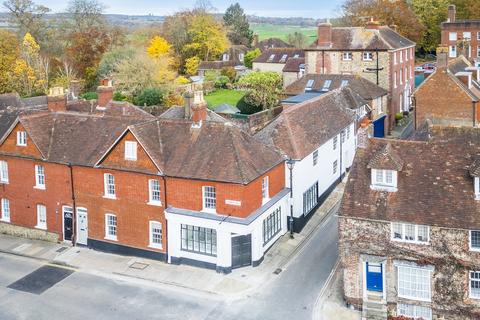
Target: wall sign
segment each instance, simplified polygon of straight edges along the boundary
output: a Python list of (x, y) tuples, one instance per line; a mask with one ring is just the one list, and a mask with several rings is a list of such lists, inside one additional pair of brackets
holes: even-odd
[(231, 200), (225, 200), (225, 203), (228, 205), (237, 206), (241, 206), (241, 201)]

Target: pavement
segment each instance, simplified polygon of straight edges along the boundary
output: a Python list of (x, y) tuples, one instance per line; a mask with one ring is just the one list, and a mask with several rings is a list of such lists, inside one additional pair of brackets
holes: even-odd
[[(22, 239), (0, 235), (0, 319), (30, 319), (34, 314), (36, 319), (59, 319), (63, 317), (85, 319), (133, 319), (156, 318), (156, 312), (161, 311), (162, 319), (282, 319), (287, 318), (310, 319), (324, 299), (319, 297), (322, 289), (331, 282), (333, 269), (337, 261), (338, 230), (336, 213), (343, 191), (344, 184), (340, 184), (316, 212), (304, 229), (291, 240), (288, 233), (278, 241), (267, 254), (263, 263), (257, 268), (243, 268), (234, 270), (231, 274), (226, 275), (210, 270), (181, 265), (171, 265), (158, 261), (103, 253), (89, 249)], [(32, 293), (23, 293), (14, 288), (23, 277), (33, 273), (43, 266), (66, 268), (75, 272), (50, 287), (35, 299), (31, 297)], [(91, 310), (98, 312), (98, 316), (92, 317)], [(51, 310), (56, 316), (48, 318)], [(157, 308), (152, 307), (147, 303), (153, 303)], [(24, 303), (29, 305), (25, 308), (21, 307)], [(52, 301), (44, 299), (51, 296)]]

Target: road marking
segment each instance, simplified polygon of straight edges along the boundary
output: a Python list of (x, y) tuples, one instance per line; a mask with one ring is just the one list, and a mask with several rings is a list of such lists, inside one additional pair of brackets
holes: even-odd
[(323, 297), (326, 291), (329, 287), (332, 280), (335, 274), (336, 273), (340, 263), (340, 259), (337, 259), (337, 261), (335, 265), (320, 292), (316, 299), (315, 304), (313, 309), (312, 318), (313, 320), (317, 320), (319, 319), (318, 315), (320, 314), (320, 306), (321, 300), (325, 297)]

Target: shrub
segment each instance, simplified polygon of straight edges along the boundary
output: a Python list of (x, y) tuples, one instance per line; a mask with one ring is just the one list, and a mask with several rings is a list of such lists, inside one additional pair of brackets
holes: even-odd
[(400, 121), (398, 120), (402, 120), (404, 116), (403, 117), (403, 113), (399, 112), (400, 113), (396, 113), (395, 116), (395, 120)]
[(179, 85), (185, 85), (190, 83), (190, 80), (183, 76), (180, 76), (175, 79), (175, 83)]
[(219, 75), (218, 71), (210, 70), (209, 70), (205, 72), (204, 77), (204, 81), (206, 82), (215, 81), (215, 80)]
[(82, 98), (86, 100), (94, 100), (98, 99), (98, 94), (95, 92), (87, 92), (83, 94), (82, 93), (81, 98)]
[(218, 88), (226, 88), (228, 83), (230, 82), (230, 79), (226, 76), (219, 76), (215, 81), (215, 87)]
[(127, 99), (127, 97), (119, 91), (115, 91), (117, 92), (114, 92), (113, 97), (113, 101), (126, 101)]
[(236, 78), (236, 72), (234, 67), (223, 67), (220, 74), (229, 78), (230, 82), (234, 82)]
[(261, 53), (260, 49), (257, 48), (257, 49), (247, 52), (244, 57), (244, 63), (246, 67), (251, 68), (252, 68), (253, 62), (254, 59), (261, 55)]
[(243, 114), (253, 114), (262, 111), (262, 108), (258, 106), (254, 106), (250, 104), (249, 104), (245, 101), (245, 97), (244, 97), (240, 99), (241, 100), (237, 103), (237, 107), (241, 112)]
[(141, 106), (149, 106), (158, 105), (162, 104), (165, 93), (164, 91), (163, 91), (159, 88), (145, 88), (134, 100), (135, 104)]
[(172, 93), (170, 93), (165, 99), (164, 101), (165, 105), (169, 107), (176, 106), (183, 106), (184, 102), (184, 100), (182, 96), (178, 94)]

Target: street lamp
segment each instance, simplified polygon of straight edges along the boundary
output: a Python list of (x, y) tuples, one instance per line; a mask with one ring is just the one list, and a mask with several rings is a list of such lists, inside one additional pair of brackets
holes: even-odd
[(290, 238), (292, 239), (294, 238), (293, 233), (293, 226), (294, 222), (293, 217), (293, 170), (295, 163), (295, 161), (289, 158), (286, 162), (288, 168), (290, 172), (290, 221), (289, 219), (290, 227)]

